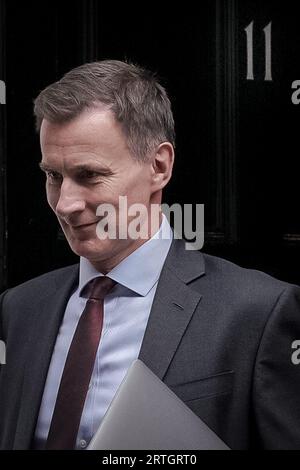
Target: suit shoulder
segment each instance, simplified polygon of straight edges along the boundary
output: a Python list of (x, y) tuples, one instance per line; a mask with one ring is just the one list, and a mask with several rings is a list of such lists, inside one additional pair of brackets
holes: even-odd
[(207, 288), (207, 292), (218, 293), (232, 297), (242, 297), (244, 295), (251, 296), (251, 295), (263, 297), (264, 293), (277, 296), (286, 289), (293, 288), (299, 290), (299, 287), (277, 279), (268, 274), (257, 270), (245, 268), (225, 259), (207, 254), (200, 251), (187, 248), (187, 244), (180, 240), (174, 240), (166, 261), (166, 265), (183, 281), (193, 285), (197, 289)]
[(240, 292), (240, 296), (244, 292), (251, 294), (251, 292), (260, 292), (265, 295), (273, 293), (274, 294), (281, 292), (291, 287), (299, 289), (299, 287), (280, 280), (262, 271), (242, 267), (228, 260), (203, 253), (206, 275), (209, 278), (214, 279), (214, 282), (221, 283), (229, 286), (231, 285), (233, 289)]
[(5, 293), (6, 298), (16, 297), (21, 298), (23, 295), (27, 297), (30, 293), (36, 292), (40, 293), (42, 291), (55, 289), (68, 278), (74, 276), (78, 270), (79, 264), (75, 264), (73, 265), (58, 269), (45, 273), (9, 289)]
[(265, 327), (266, 323), (272, 317), (273, 313), (280, 312), (287, 319), (293, 310), (299, 312), (300, 298), (300, 290), (299, 286), (293, 285), (275, 278), (263, 272), (257, 270), (244, 268), (224, 259), (204, 254), (205, 271), (205, 275), (194, 281), (193, 288), (203, 295), (203, 300), (209, 309), (213, 312), (222, 313), (222, 318), (231, 318), (233, 322), (242, 327), (240, 322), (252, 331)]

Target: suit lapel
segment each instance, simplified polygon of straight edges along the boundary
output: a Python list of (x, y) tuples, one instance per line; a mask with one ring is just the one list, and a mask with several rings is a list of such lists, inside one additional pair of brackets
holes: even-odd
[(198, 252), (186, 250), (184, 242), (174, 239), (159, 280), (153, 304), (140, 352), (139, 357), (161, 380), (165, 375), (183, 335), (190, 322), (194, 312), (201, 298), (201, 294), (192, 289), (188, 284), (195, 279), (198, 278), (204, 274), (204, 262), (202, 254)]
[(14, 445), (14, 449), (23, 449), (29, 448), (32, 440), (47, 375), (48, 369), (58, 333), (68, 300), (78, 279), (78, 267), (73, 267), (67, 280), (64, 279), (59, 287), (57, 285), (53, 286), (51, 293), (44, 297), (36, 306), (34, 325), (29, 343), (27, 352), (28, 357), (26, 362), (27, 366), (25, 370), (22, 392), (21, 407), (17, 424)]

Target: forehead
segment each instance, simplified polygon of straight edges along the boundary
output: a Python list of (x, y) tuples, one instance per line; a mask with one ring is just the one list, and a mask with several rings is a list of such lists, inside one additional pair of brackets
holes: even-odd
[(128, 153), (128, 149), (126, 139), (119, 123), (117, 123), (112, 112), (106, 109), (93, 109), (85, 111), (77, 117), (69, 122), (63, 123), (53, 123), (44, 119), (41, 127), (40, 138), (43, 160), (60, 157), (61, 158), (78, 158), (82, 155), (90, 154), (97, 155), (101, 158), (116, 157), (121, 154)]

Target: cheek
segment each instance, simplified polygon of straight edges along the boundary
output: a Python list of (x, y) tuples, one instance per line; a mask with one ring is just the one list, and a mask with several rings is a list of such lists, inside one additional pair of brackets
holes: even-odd
[(144, 181), (140, 180), (137, 179), (134, 183), (130, 185), (127, 190), (128, 199), (130, 199), (134, 202), (139, 202), (147, 204), (150, 198), (150, 192), (151, 194), (149, 182), (145, 179)]
[(149, 172), (141, 171), (143, 172), (137, 172), (136, 174), (132, 173), (129, 177), (126, 182), (125, 194), (131, 195), (135, 199), (147, 200), (151, 190), (151, 178)]

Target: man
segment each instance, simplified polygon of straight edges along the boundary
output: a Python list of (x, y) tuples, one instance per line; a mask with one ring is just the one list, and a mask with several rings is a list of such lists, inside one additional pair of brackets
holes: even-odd
[[(174, 125), (169, 100), (164, 89), (150, 73), (137, 66), (117, 61), (103, 61), (79, 66), (40, 93), (35, 103), (35, 113), (40, 134), (42, 157), (41, 168), (46, 174), (47, 199), (63, 230), (72, 250), (80, 256), (80, 264), (46, 274), (7, 291), (0, 297), (1, 313), (0, 337), (6, 344), (6, 365), (2, 366), (0, 377), (0, 449), (85, 448), (98, 427), (116, 391), (133, 360), (139, 357), (199, 416), (233, 449), (264, 448), (300, 448), (300, 368), (292, 360), (293, 342), (300, 337), (299, 288), (274, 279), (262, 273), (243, 269), (229, 262), (187, 249), (183, 240), (174, 240), (167, 220), (159, 214), (159, 218), (151, 217), (152, 208), (160, 204), (163, 189), (171, 177), (174, 158)], [(143, 206), (137, 230), (143, 237), (130, 236), (130, 226), (134, 218), (130, 210), (124, 215), (120, 208), (120, 196), (125, 197), (129, 208), (139, 204)], [(106, 219), (102, 208), (113, 210), (116, 219)], [(114, 228), (109, 227), (111, 220), (117, 221)]]

